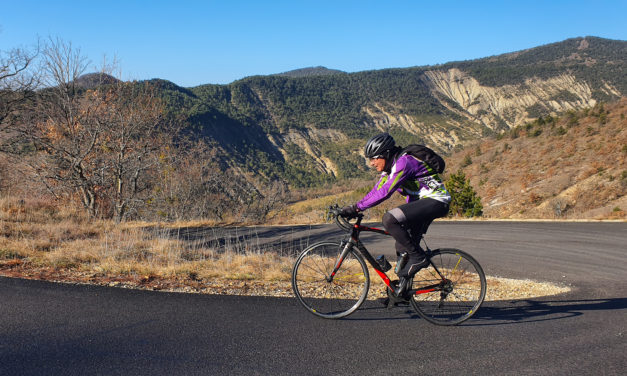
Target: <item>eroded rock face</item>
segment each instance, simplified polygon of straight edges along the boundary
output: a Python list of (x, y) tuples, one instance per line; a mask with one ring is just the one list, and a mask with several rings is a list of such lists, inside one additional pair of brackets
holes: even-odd
[(373, 127), (382, 132), (394, 127), (398, 127), (403, 129), (408, 132), (417, 136), (432, 147), (447, 150), (460, 143), (462, 139), (471, 138), (480, 135), (479, 127), (467, 124), (462, 124), (452, 119), (443, 119), (439, 122), (427, 124), (401, 112), (391, 104), (376, 103), (362, 109), (371, 119), (368, 125)]
[[(508, 128), (521, 125), (534, 119), (538, 116), (530, 113), (530, 109), (537, 106), (550, 111), (559, 112), (594, 106), (597, 102), (592, 96), (592, 91), (589, 85), (585, 82), (577, 80), (573, 75), (565, 74), (547, 79), (529, 78), (523, 83), (516, 85), (506, 85), (498, 87), (483, 86), (477, 80), (458, 69), (454, 68), (446, 71), (440, 71), (434, 70), (425, 72), (425, 81), (431, 88), (433, 93), (443, 105), (470, 119), (481, 122), (485, 126), (494, 130), (499, 123), (505, 123)], [(608, 94), (620, 96), (620, 92), (610, 84), (606, 83), (603, 89)], [(463, 111), (453, 108), (445, 98), (459, 105)]]

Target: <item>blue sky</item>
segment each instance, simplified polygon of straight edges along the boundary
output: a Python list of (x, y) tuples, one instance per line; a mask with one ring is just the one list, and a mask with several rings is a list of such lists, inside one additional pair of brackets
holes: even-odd
[(32, 46), (38, 39), (60, 38), (71, 43), (93, 62), (94, 71), (104, 58), (117, 57), (123, 79), (163, 78), (185, 87), (206, 84), (224, 84), (247, 76), (271, 74), (311, 66), (323, 66), (348, 72), (378, 69), (440, 64), (451, 61), (466, 60), (505, 53), (586, 35), (627, 40), (627, 0), (481, 1), (425, 1), (421, 0), (393, 1), (326, 1), (269, 1), (222, 0), (218, 1), (124, 1), (110, 0), (106, 2), (2, 0), (0, 18), (0, 50)]

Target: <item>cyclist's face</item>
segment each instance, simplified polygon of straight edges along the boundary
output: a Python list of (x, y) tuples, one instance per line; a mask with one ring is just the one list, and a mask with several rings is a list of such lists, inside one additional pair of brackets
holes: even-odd
[(370, 159), (370, 165), (375, 168), (378, 172), (382, 172), (385, 166), (386, 161), (385, 160), (384, 158), (374, 158)]

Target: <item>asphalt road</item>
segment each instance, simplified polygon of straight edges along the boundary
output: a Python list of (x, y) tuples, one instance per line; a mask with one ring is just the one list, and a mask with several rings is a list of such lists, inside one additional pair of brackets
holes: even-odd
[[(293, 299), (182, 294), (70, 285), (0, 278), (0, 375), (315, 375), (449, 375), (468, 374), (491, 375), (623, 375), (627, 366), (626, 326), (627, 320), (627, 223), (435, 222), (427, 237), (430, 247), (460, 247), (475, 255), (489, 275), (545, 280), (571, 285), (573, 291), (565, 295), (528, 300), (486, 302), (472, 319), (457, 327), (440, 327), (427, 323), (404, 307), (387, 310), (370, 301), (354, 314), (343, 320), (322, 320), (308, 313)], [(321, 226), (303, 229), (255, 228), (257, 242), (286, 241), (290, 234), (299, 234), (299, 240), (289, 239), (292, 243), (316, 241), (333, 228)], [(373, 253), (390, 253), (393, 244), (386, 238), (365, 238)]]

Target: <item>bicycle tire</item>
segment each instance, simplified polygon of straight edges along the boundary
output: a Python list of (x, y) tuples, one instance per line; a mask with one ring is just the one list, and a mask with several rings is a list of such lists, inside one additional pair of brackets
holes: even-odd
[[(431, 292), (413, 294), (410, 301), (413, 308), (422, 318), (436, 325), (457, 325), (469, 319), (478, 310), (485, 298), (487, 286), (484, 272), (479, 263), (467, 253), (458, 249), (437, 249), (432, 252), (431, 259), (432, 265), (422, 270), (414, 276), (412, 288), (418, 290), (427, 286), (439, 285)], [(433, 264), (440, 272), (444, 279), (435, 271)]]
[(308, 311), (317, 316), (327, 319), (335, 319), (344, 317), (354, 312), (366, 300), (370, 282), (368, 268), (362, 256), (352, 249), (344, 259), (332, 282), (328, 282), (327, 278), (331, 273), (342, 250), (342, 245), (338, 242), (322, 242), (311, 245), (300, 254), (295, 263), (292, 274), (292, 285), (294, 293), (300, 302)]

